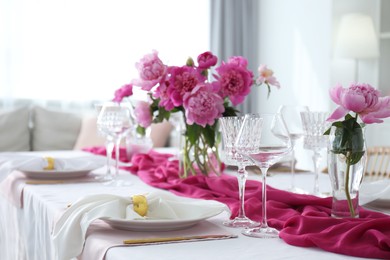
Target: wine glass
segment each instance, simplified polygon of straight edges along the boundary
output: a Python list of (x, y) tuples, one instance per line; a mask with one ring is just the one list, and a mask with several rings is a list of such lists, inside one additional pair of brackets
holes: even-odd
[(319, 165), (321, 161), (322, 157), (321, 153), (327, 146), (327, 142), (328, 136), (324, 135), (325, 131), (330, 127), (330, 123), (325, 120), (329, 117), (329, 112), (302, 111), (301, 114), (302, 121), (304, 128), (305, 133), (304, 140), (304, 148), (313, 151), (313, 156), (312, 156), (314, 168), (315, 177), (314, 182), (314, 187), (313, 194), (322, 197), (326, 195), (319, 192), (319, 187), (319, 180), (318, 182), (319, 174)]
[[(113, 136), (112, 136), (104, 131), (103, 130), (102, 125), (97, 123), (97, 126), (98, 134), (104, 137), (105, 137), (106, 159), (106, 171), (104, 175), (102, 176), (97, 176), (96, 179), (100, 181), (106, 182), (114, 180), (113, 179), (113, 174), (111, 170), (111, 164), (112, 154), (115, 144)], [(98, 114), (100, 113), (103, 106), (103, 104), (97, 104), (96, 103), (95, 108)]]
[(123, 103), (113, 102), (105, 102), (100, 111), (97, 121), (98, 129), (106, 135), (108, 139), (112, 139), (115, 144), (115, 152), (116, 156), (115, 161), (115, 177), (107, 184), (113, 184), (117, 186), (121, 186), (127, 184), (123, 182), (118, 180), (119, 172), (119, 160), (120, 146), (122, 138), (126, 136), (129, 132), (133, 130), (135, 126), (133, 115), (132, 107), (130, 103), (122, 102)]
[(279, 236), (279, 231), (276, 229), (268, 226), (267, 222), (266, 195), (266, 178), (268, 169), (282, 158), (292, 151), (292, 145), (290, 136), (280, 114), (247, 114), (245, 117), (236, 140), (236, 148), (239, 153), (252, 159), (260, 169), (262, 173), (262, 218), (260, 226), (243, 230), (242, 234), (253, 237), (266, 238), (273, 238)]
[(245, 197), (245, 185), (248, 173), (245, 168), (247, 166), (254, 165), (253, 161), (243, 157), (243, 156), (236, 152), (235, 141), (240, 128), (243, 121), (244, 117), (232, 116), (230, 117), (223, 117), (219, 119), (220, 124), (222, 132), (222, 139), (224, 147), (225, 157), (225, 163), (229, 165), (237, 166), (237, 176), (239, 191), (239, 197), (240, 205), (238, 215), (233, 219), (223, 222), (224, 225), (230, 227), (253, 227), (258, 225), (259, 223), (252, 220), (245, 216)]
[(285, 123), (291, 140), (292, 145), (291, 156), (291, 186), (289, 191), (296, 193), (303, 194), (307, 193), (307, 192), (295, 186), (295, 148), (296, 142), (304, 136), (303, 126), (300, 113), (309, 111), (308, 106), (294, 105), (281, 105), (278, 112), (280, 114), (282, 119)]

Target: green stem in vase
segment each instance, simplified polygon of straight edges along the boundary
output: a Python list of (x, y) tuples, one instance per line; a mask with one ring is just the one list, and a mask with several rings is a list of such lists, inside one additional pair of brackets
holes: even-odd
[(346, 158), (347, 163), (345, 181), (345, 192), (349, 209), (350, 213), (351, 213), (351, 217), (355, 217), (355, 211), (352, 202), (350, 194), (349, 183), (350, 171), (351, 163), (350, 152), (347, 152), (348, 156)]
[[(205, 168), (204, 157), (204, 153), (203, 149), (199, 147), (199, 142), (197, 142), (197, 144), (195, 146), (194, 159), (198, 166), (199, 170), (203, 173), (207, 170)], [(203, 156), (203, 163), (202, 160), (200, 158), (200, 156)]]
[(183, 161), (183, 177), (188, 177), (188, 173), (190, 172), (193, 174), (195, 174), (195, 170), (193, 167), (193, 163), (191, 160), (190, 151), (191, 153), (191, 145), (188, 139), (186, 137), (184, 142)]

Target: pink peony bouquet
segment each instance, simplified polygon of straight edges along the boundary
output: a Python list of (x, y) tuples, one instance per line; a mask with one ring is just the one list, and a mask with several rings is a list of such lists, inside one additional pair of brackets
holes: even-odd
[[(244, 57), (238, 56), (231, 57), (227, 62), (223, 61), (214, 69), (214, 73), (210, 73), (211, 68), (217, 65), (219, 59), (209, 51), (201, 54), (197, 57), (197, 65), (191, 57), (184, 66), (169, 66), (163, 63), (159, 57), (156, 50), (144, 56), (136, 65), (140, 78), (133, 79), (130, 84), (125, 85), (116, 91), (114, 100), (120, 102), (125, 97), (132, 96), (132, 87), (139, 87), (143, 90), (148, 92), (149, 102), (139, 102), (135, 108), (135, 114), (138, 125), (137, 132), (142, 133), (150, 124), (169, 120), (171, 113), (182, 112), (184, 116), (186, 144), (189, 148), (199, 147), (200, 143), (210, 148), (216, 148), (217, 122), (218, 118), (225, 116), (235, 116), (238, 112), (235, 107), (243, 102), (250, 92), (253, 85), (267, 85), (270, 93), (270, 84), (280, 88), (279, 83), (273, 75), (273, 71), (262, 64), (259, 68), (258, 75), (255, 79), (253, 72), (248, 69), (248, 62)], [(210, 169), (206, 166), (198, 165), (203, 173)]]

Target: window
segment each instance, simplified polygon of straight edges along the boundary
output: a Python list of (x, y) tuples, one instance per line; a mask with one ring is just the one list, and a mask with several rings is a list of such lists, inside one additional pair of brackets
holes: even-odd
[(136, 77), (137, 73), (134, 64), (145, 54), (155, 50), (159, 51), (160, 57), (166, 64), (177, 65), (184, 64), (188, 56), (196, 57), (200, 53), (209, 50), (209, 0), (184, 1), (180, 0), (145, 0), (139, 1), (125, 0), (2, 0), (0, 8), (0, 38), (0, 99), (14, 98), (75, 100), (110, 99), (113, 95), (114, 90)]

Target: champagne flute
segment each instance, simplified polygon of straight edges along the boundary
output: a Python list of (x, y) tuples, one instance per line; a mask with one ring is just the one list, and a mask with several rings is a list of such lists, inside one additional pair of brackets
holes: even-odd
[(239, 153), (252, 159), (260, 169), (262, 173), (262, 218), (260, 226), (243, 230), (242, 234), (253, 237), (266, 238), (274, 238), (279, 236), (279, 231), (276, 229), (268, 226), (267, 219), (267, 213), (266, 204), (267, 198), (266, 187), (267, 189), (266, 182), (267, 172), (269, 168), (283, 157), (290, 153), (292, 149), (291, 139), (284, 122), (279, 114), (246, 114), (236, 140), (236, 146)]
[(313, 194), (322, 197), (326, 195), (319, 192), (319, 166), (322, 158), (321, 153), (327, 146), (328, 136), (324, 135), (325, 131), (330, 127), (330, 123), (325, 120), (329, 117), (329, 113), (327, 112), (302, 111), (301, 114), (302, 121), (304, 128), (305, 132), (304, 141), (304, 148), (313, 151), (313, 156), (312, 156), (314, 168), (314, 172), (315, 176)]
[(291, 156), (292, 157), (291, 162), (291, 186), (289, 191), (296, 193), (302, 194), (306, 194), (307, 192), (295, 186), (295, 150), (296, 142), (304, 136), (304, 131), (300, 112), (308, 112), (309, 108), (307, 106), (295, 105), (281, 105), (278, 112), (280, 114), (283, 121), (284, 121), (287, 128), (292, 145)]
[(259, 223), (252, 220), (245, 216), (245, 185), (248, 173), (245, 168), (247, 166), (254, 165), (253, 161), (243, 157), (243, 156), (236, 152), (235, 141), (240, 128), (243, 121), (244, 117), (230, 116), (232, 117), (223, 117), (219, 119), (221, 127), (222, 133), (222, 139), (224, 147), (225, 157), (225, 163), (229, 165), (237, 166), (237, 176), (239, 191), (239, 197), (240, 205), (238, 215), (233, 219), (223, 222), (224, 225), (230, 227), (253, 227), (258, 225)]
[(115, 177), (107, 184), (113, 184), (116, 186), (122, 186), (127, 184), (123, 182), (118, 180), (119, 172), (119, 158), (120, 146), (122, 138), (126, 136), (129, 132), (133, 130), (135, 126), (132, 110), (131, 104), (124, 102), (120, 103), (114, 102), (107, 102), (104, 103), (97, 119), (97, 123), (99, 130), (103, 132), (113, 140), (115, 144), (115, 151), (116, 155), (115, 162)]

